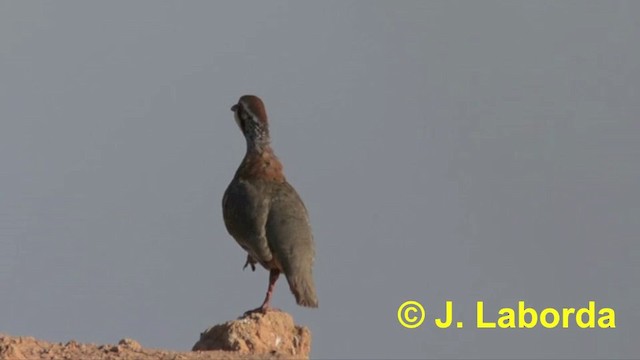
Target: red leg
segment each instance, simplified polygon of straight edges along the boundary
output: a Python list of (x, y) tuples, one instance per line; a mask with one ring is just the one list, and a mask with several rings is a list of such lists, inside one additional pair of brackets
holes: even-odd
[(262, 305), (255, 309), (245, 312), (245, 315), (255, 312), (260, 312), (264, 313), (270, 308), (269, 304), (275, 288), (275, 284), (281, 272), (277, 269), (271, 269), (269, 276), (269, 284), (267, 292), (264, 300)]
[(280, 271), (276, 269), (270, 271), (269, 280), (269, 284), (267, 292), (263, 303), (260, 308), (262, 311), (266, 311), (269, 307), (269, 305), (273, 292), (275, 288), (275, 284), (278, 279), (280, 272)]

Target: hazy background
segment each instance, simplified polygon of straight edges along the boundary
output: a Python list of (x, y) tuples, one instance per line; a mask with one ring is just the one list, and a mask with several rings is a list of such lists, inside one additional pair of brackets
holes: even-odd
[[(279, 282), (273, 303), (313, 330), (313, 358), (543, 358), (622, 358), (640, 355), (640, 119), (640, 3), (633, 1), (480, 1), (166, 2), (5, 1), (0, 3), (0, 332), (55, 341), (115, 342), (129, 336), (150, 347), (188, 351), (206, 327), (235, 318), (262, 301), (268, 280), (267, 271), (241, 271), (246, 255), (224, 229), (220, 199), (244, 154), (245, 143), (229, 109), (243, 93), (263, 97), (272, 125), (273, 144), (288, 177), (308, 206), (317, 245), (316, 278), (321, 308), (314, 310), (297, 307), (284, 281)], [(474, 330), (475, 300), (485, 300), (490, 315), (522, 298), (537, 309), (586, 306), (588, 299), (618, 311), (616, 330), (587, 329)], [(414, 298), (440, 314), (445, 300), (454, 299), (457, 317), (466, 323), (465, 329), (436, 329), (427, 323), (415, 331), (402, 328), (395, 319), (398, 305)]]

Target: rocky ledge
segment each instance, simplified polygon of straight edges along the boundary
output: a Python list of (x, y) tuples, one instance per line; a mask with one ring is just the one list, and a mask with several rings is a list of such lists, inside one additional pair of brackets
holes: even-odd
[(213, 326), (203, 332), (191, 351), (183, 352), (145, 348), (133, 339), (122, 339), (116, 344), (84, 344), (71, 340), (66, 343), (53, 343), (29, 337), (16, 337), (0, 334), (0, 359), (6, 360), (73, 359), (127, 360), (137, 359), (186, 360), (222, 359), (226, 360), (241, 359), (308, 359), (311, 346), (311, 334), (308, 328), (296, 325), (288, 313), (277, 311), (270, 311), (265, 314), (253, 313), (235, 320)]

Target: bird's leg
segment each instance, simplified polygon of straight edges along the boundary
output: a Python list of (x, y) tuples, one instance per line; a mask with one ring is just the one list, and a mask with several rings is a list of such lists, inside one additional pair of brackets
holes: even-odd
[(264, 300), (262, 305), (255, 309), (245, 312), (245, 316), (251, 313), (256, 312), (266, 313), (270, 308), (269, 304), (275, 287), (275, 284), (281, 272), (277, 269), (271, 269), (269, 276), (269, 284), (267, 292)]
[(243, 267), (243, 270), (248, 266), (250, 265), (252, 271), (255, 271), (256, 267), (255, 265), (257, 262), (252, 256), (248, 254), (246, 262)]
[(270, 269), (269, 280), (269, 284), (267, 292), (263, 303), (260, 308), (261, 310), (265, 311), (269, 308), (269, 304), (275, 287), (276, 282), (278, 279), (280, 272), (278, 269), (272, 269), (271, 271)]

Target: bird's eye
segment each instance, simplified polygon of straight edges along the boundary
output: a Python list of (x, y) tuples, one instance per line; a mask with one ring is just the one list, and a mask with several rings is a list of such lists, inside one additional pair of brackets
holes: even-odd
[(244, 115), (242, 112), (242, 107), (238, 105), (235, 105), (233, 110), (235, 111), (235, 118), (236, 122), (243, 132), (245, 131), (245, 120), (246, 120)]

